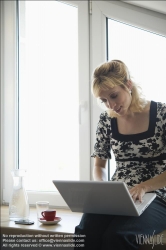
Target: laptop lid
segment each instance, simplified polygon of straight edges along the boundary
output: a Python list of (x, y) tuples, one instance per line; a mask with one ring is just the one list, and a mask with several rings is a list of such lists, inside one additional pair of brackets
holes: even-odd
[(71, 211), (76, 212), (88, 213), (105, 214), (121, 215), (132, 216), (139, 216), (143, 212), (156, 196), (154, 193), (150, 194), (146, 194), (143, 198), (144, 202), (138, 208), (136, 207), (125, 183), (116, 181), (103, 182), (93, 181), (65, 181), (53, 180), (53, 182), (56, 187), (71, 210)]

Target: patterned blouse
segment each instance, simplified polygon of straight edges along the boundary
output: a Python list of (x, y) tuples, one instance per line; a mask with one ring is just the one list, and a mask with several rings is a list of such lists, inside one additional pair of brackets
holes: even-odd
[[(111, 159), (111, 155), (110, 150), (112, 150), (115, 156), (116, 164), (116, 169), (114, 174), (111, 179), (113, 181), (122, 181), (126, 183), (128, 187), (131, 187), (154, 177), (166, 171), (166, 104), (158, 102), (151, 101), (150, 111), (149, 126), (148, 131), (136, 134), (126, 135), (118, 133), (117, 119), (109, 117), (106, 111), (101, 114), (96, 133), (96, 142), (94, 148), (95, 150), (91, 157), (98, 157), (105, 160), (107, 159)], [(156, 195), (166, 202), (166, 187), (164, 187), (155, 191)]]

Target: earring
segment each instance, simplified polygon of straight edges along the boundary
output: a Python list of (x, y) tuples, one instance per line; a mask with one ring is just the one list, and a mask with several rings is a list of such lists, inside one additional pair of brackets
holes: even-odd
[(129, 90), (129, 93), (132, 98), (132, 90)]

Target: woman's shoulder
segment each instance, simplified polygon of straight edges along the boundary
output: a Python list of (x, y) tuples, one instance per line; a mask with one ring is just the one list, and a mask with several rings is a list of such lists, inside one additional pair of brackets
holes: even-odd
[(157, 106), (157, 116), (159, 119), (166, 120), (166, 103), (160, 102), (156, 102)]
[(105, 111), (101, 113), (99, 118), (99, 122), (98, 125), (100, 125), (106, 127), (111, 127), (111, 119), (112, 119), (107, 112), (108, 111)]
[(157, 103), (157, 107), (158, 111), (162, 112), (166, 112), (166, 103), (160, 102), (155, 102)]
[(106, 122), (109, 121), (110, 122), (111, 121), (111, 117), (109, 115), (107, 111), (105, 111), (101, 113), (100, 116), (100, 121)]

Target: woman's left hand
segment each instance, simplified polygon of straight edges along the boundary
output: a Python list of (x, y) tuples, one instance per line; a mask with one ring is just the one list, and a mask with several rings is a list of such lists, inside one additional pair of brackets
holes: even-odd
[(130, 189), (129, 190), (130, 193), (134, 201), (139, 200), (141, 203), (142, 201), (142, 199), (145, 193), (146, 193), (145, 188), (145, 187), (140, 184), (139, 184), (134, 187)]

